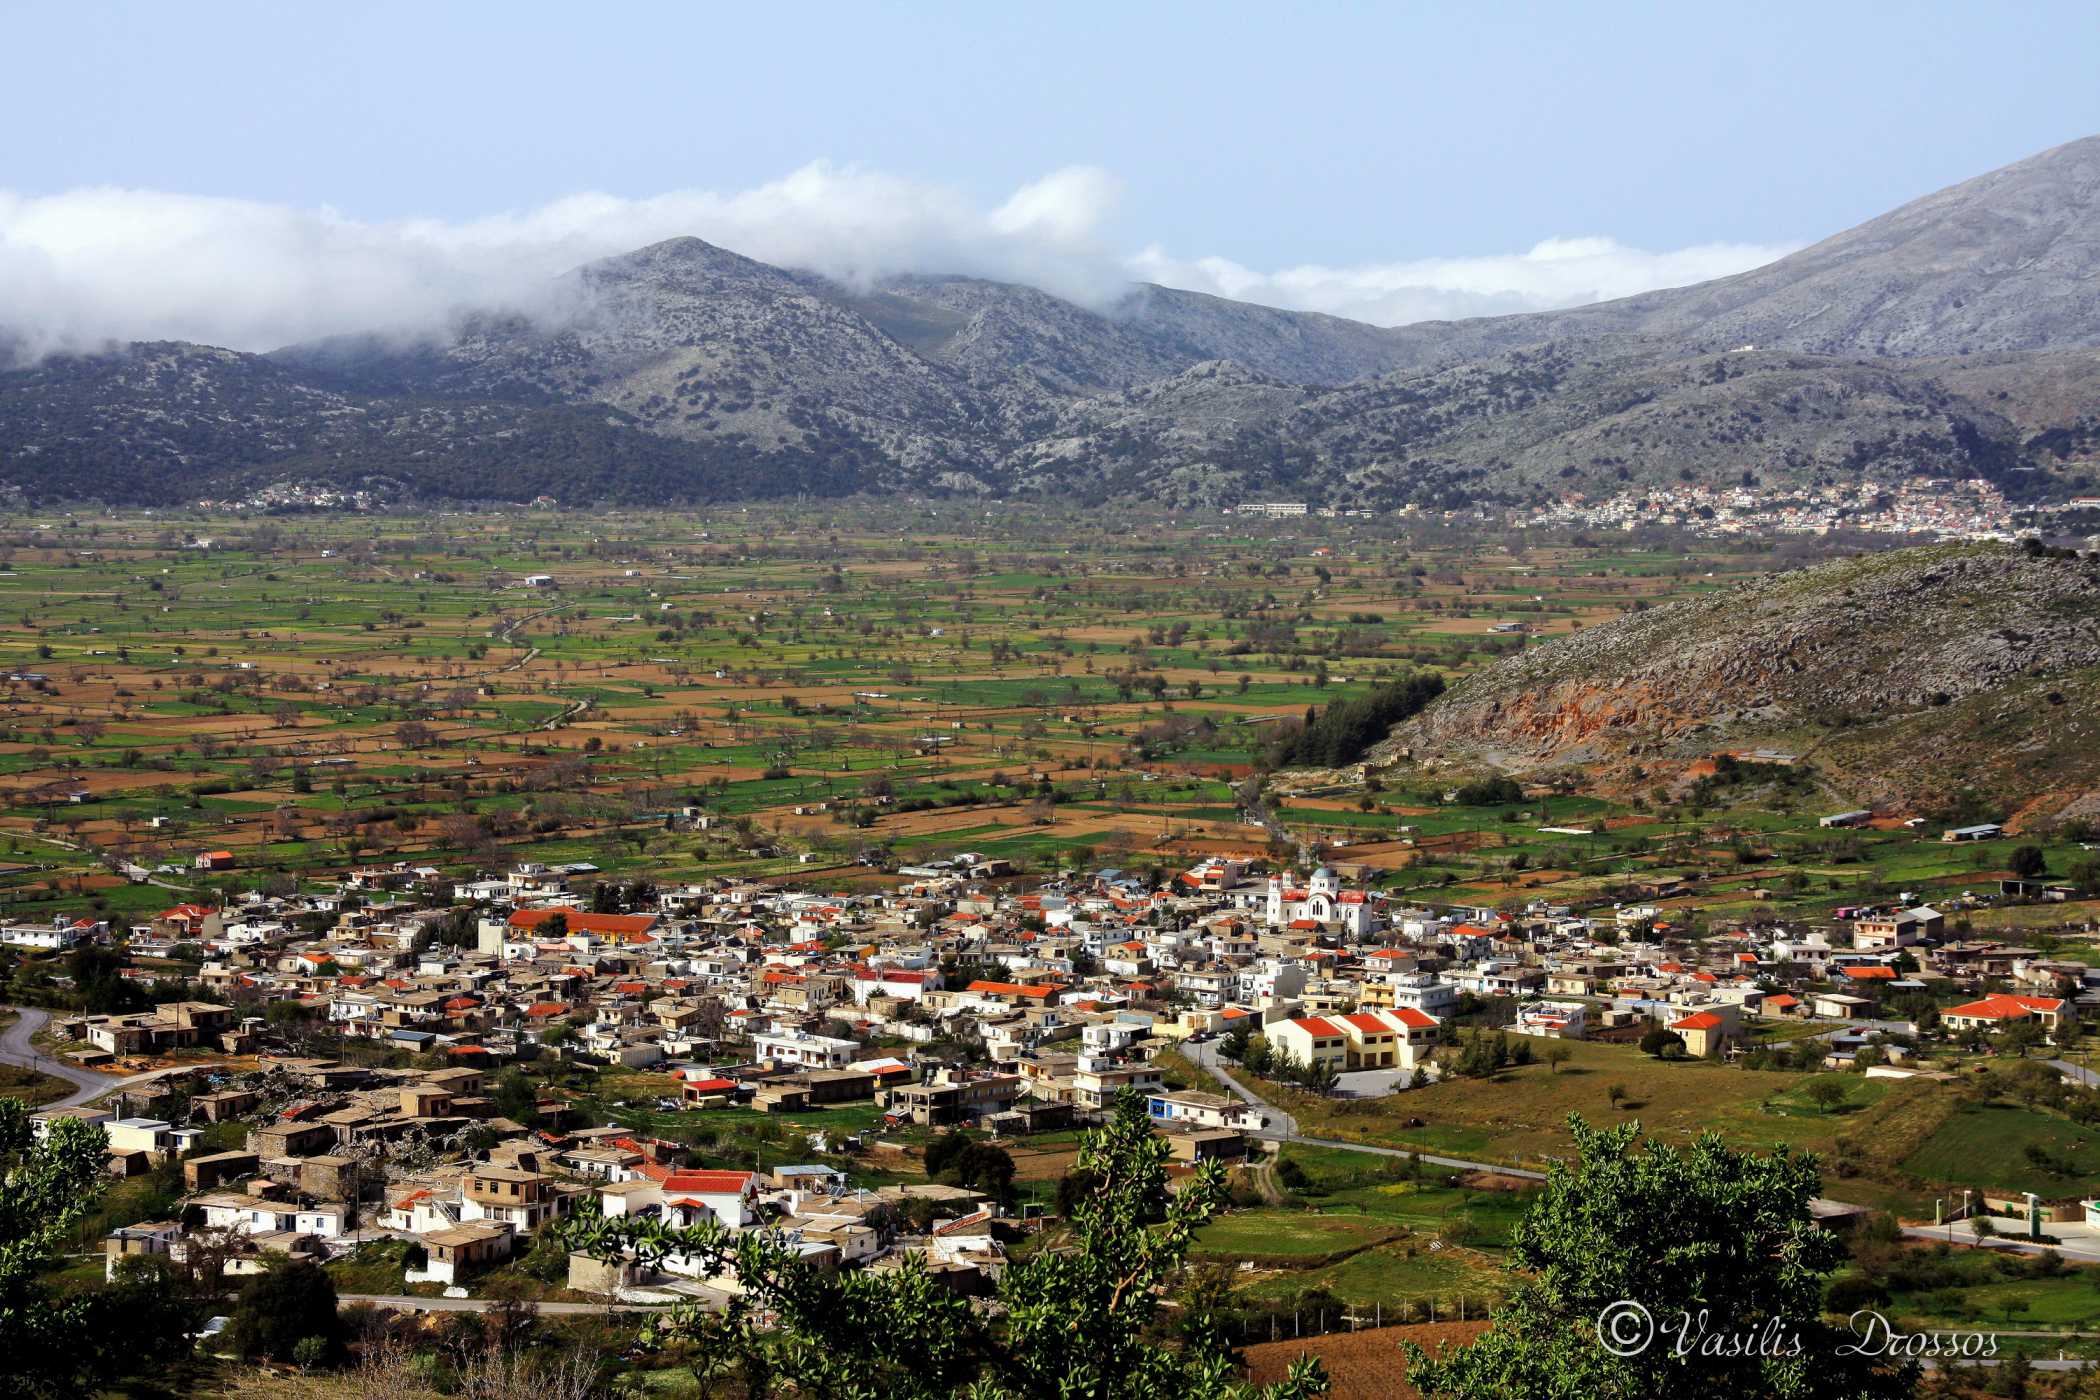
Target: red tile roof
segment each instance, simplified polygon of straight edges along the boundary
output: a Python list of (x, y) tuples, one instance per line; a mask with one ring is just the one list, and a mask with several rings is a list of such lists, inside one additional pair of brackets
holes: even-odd
[(970, 993), (988, 995), (1046, 997), (1059, 991), (1058, 984), (1022, 984), (1005, 982), (978, 980), (970, 983), (965, 990)]
[(538, 928), (556, 915), (563, 915), (568, 931), (606, 935), (639, 934), (648, 932), (656, 923), (656, 916), (651, 914), (633, 915), (600, 914), (569, 907), (518, 910), (511, 915), (508, 922), (511, 928), (525, 930)]
[(663, 1181), (664, 1192), (694, 1193), (708, 1195), (740, 1194), (755, 1181), (755, 1174), (747, 1171), (709, 1170), (690, 1170), (670, 1173)]
[(1994, 1020), (2017, 1020), (2033, 1014), (2059, 1011), (2064, 1004), (2063, 999), (2003, 993), (1989, 995), (1974, 1002), (1950, 1008), (1942, 1016)]

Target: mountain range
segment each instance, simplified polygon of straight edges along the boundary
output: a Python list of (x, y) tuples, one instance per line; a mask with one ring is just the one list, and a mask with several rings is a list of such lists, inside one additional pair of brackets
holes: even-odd
[(1910, 476), (1983, 476), (2024, 497), (2084, 488), (2100, 450), (2100, 136), (2068, 144), (1932, 195), (1761, 268), (1726, 279), (1561, 311), (1384, 328), (1143, 284), (1098, 310), (1022, 286), (961, 277), (904, 276), (853, 287), (682, 237), (575, 269), (538, 314), (463, 313), (438, 337), (361, 334), (258, 354), (166, 341), (47, 358), (0, 371), (0, 482), (29, 499), (167, 505), (285, 482), (359, 486), (416, 499), (655, 503), (809, 493), (929, 492), (1212, 505), (1274, 495), (1345, 505), (1516, 503), (1685, 481), (1786, 486)]

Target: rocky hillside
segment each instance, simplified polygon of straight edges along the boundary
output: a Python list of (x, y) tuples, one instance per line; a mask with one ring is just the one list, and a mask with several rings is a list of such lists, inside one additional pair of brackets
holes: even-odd
[(760, 450), (805, 449), (845, 441), (866, 445), (899, 486), (975, 460), (962, 443), (978, 410), (940, 369), (793, 275), (687, 237), (588, 265), (572, 275), (559, 298), (564, 310), (536, 323), (514, 318), (471, 320), (439, 351), (341, 344), (279, 352), (276, 361), (331, 388), (386, 387), (395, 393), (522, 402), (593, 403), (616, 409), (645, 431), (681, 441), (735, 438)]
[[(1006, 458), (1005, 470), (1018, 488), (1058, 487), (1073, 494), (1131, 494), (1203, 504), (1224, 503), (1263, 491), (1293, 489), (1327, 500), (1456, 504), (1483, 499), (1523, 501), (1574, 489), (1597, 494), (1688, 479), (1780, 485), (1924, 476), (1995, 479), (2014, 494), (2038, 484), (2021, 470), (2037, 461), (2059, 473), (2086, 454), (2043, 455), (2038, 432), (2013, 421), (2027, 397), (1989, 379), (1967, 394), (1949, 389), (1941, 366), (1772, 351), (1691, 354), (1652, 340), (1617, 338), (1604, 342), (1554, 342), (1434, 371), (1386, 375), (1324, 391), (1284, 384), (1221, 363), (1197, 366), (1174, 379), (1067, 406), (1050, 429)], [(2057, 422), (2079, 421), (2068, 405)]]
[(243, 496), (267, 485), (320, 485), (373, 491), (382, 499), (528, 500), (542, 494), (569, 501), (650, 504), (879, 490), (876, 448), (824, 425), (809, 445), (770, 445), (729, 434), (682, 440), (649, 431), (636, 417), (616, 409), (537, 397), (401, 396), (318, 384), (268, 358), (182, 343), (159, 342), (97, 356), (54, 358), (0, 380), (0, 486), (34, 501), (92, 500), (154, 506)]
[(1519, 503), (1684, 480), (1782, 485), (1915, 475), (1995, 478), (2017, 494), (2088, 490), (2100, 460), (2100, 137), (1943, 191), (1763, 269), (1711, 283), (1558, 313), (1386, 329), (1147, 286), (1098, 311), (1029, 288), (959, 277), (901, 277), (852, 288), (683, 237), (576, 269), (533, 314), (466, 314), (437, 342), (357, 335), (255, 357), (199, 346), (144, 345), (0, 371), (0, 484), (39, 498), (167, 503), (284, 479), (383, 476), (414, 497), (515, 499), (529, 480), (565, 501), (709, 499), (769, 490), (1025, 494), (1207, 506), (1270, 493), (1369, 507)]
[(1570, 764), (1624, 774), (1634, 765), (1660, 775), (1723, 751), (1769, 746), (1809, 757), (1858, 801), (1914, 800), (1970, 786), (2017, 798), (2051, 791), (2067, 802), (2100, 792), (2100, 557), (2061, 558), (1998, 545), (1961, 545), (1895, 551), (1759, 579), (1553, 640), (1463, 680), (1380, 747), (1373, 760), (1536, 774)]

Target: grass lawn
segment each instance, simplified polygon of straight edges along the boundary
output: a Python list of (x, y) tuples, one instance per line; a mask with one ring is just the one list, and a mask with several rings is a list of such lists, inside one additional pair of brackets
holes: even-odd
[(1508, 1283), (1488, 1251), (1500, 1249), (1534, 1193), (1473, 1188), (1458, 1184), (1459, 1173), (1426, 1169), (1417, 1176), (1407, 1163), (1341, 1149), (1294, 1144), (1285, 1147), (1276, 1176), (1298, 1206), (1236, 1210), (1211, 1222), (1195, 1237), (1196, 1258), (1251, 1261), (1260, 1271), (1235, 1292), (1250, 1303), (1279, 1307), (1313, 1290), (1324, 1290), (1352, 1306), (1397, 1308), (1434, 1303), (1439, 1313), (1456, 1311), (1462, 1298), (1475, 1310), (1502, 1294)]
[(1536, 1194), (1531, 1190), (1480, 1189), (1459, 1184), (1464, 1174), (1429, 1168), (1417, 1180), (1402, 1161), (1339, 1149), (1293, 1144), (1284, 1149), (1283, 1158), (1303, 1173), (1304, 1183), (1293, 1188), (1291, 1194), (1326, 1216), (1357, 1216), (1408, 1228), (1426, 1236), (1438, 1236), (1478, 1249), (1498, 1250), (1507, 1245), (1508, 1234)]
[[(1968, 911), (1966, 915), (1977, 930), (2004, 930), (2028, 928), (2056, 929), (2084, 924), (2100, 918), (2100, 900), (2076, 900), (2063, 903), (2012, 905)], [(2100, 947), (2090, 943), (2072, 943), (2055, 950), (2054, 956), (2092, 963), (2100, 960)], [(2063, 864), (2057, 864), (2052, 867), (2061, 871)]]
[(2039, 1258), (2006, 1251), (1910, 1245), (1891, 1261), (1884, 1276), (1890, 1299), (1881, 1310), (1893, 1320), (1947, 1326), (1994, 1326), (2094, 1330), (2100, 1323), (2100, 1268), (2057, 1265), (2053, 1270)]
[(2091, 1330), (2100, 1327), (2100, 1289), (2095, 1288), (2091, 1270), (2080, 1270), (2049, 1279), (2028, 1279), (1970, 1284), (1951, 1297), (1946, 1291), (1894, 1295), (1888, 1312), (1892, 1318), (1951, 1324), (1993, 1323), (2016, 1328), (2056, 1328)]
[(1248, 1300), (1279, 1302), (1319, 1287), (1351, 1306), (1380, 1306), (1391, 1311), (1410, 1303), (1434, 1302), (1439, 1314), (1456, 1313), (1463, 1298), (1469, 1312), (1480, 1310), (1507, 1290), (1509, 1277), (1478, 1254), (1455, 1248), (1431, 1249), (1426, 1243), (1407, 1242), (1379, 1246), (1333, 1264), (1311, 1269), (1277, 1270), (1264, 1274), (1238, 1292)]
[[(1832, 1072), (1793, 1076), (1795, 1084), (1768, 1098), (1763, 1105), (1765, 1112), (1789, 1116), (1838, 1117), (1881, 1103), (1897, 1081), (1882, 1079), (1868, 1079), (1859, 1074)], [(1835, 1101), (1827, 1108), (1811, 1096), (1811, 1091), (1825, 1082), (1844, 1092), (1844, 1098)]]
[(1929, 1180), (2010, 1190), (2034, 1190), (2049, 1198), (2091, 1192), (2094, 1177), (2100, 1177), (2100, 1128), (2084, 1126), (2044, 1112), (1996, 1103), (1962, 1109), (1948, 1116), (1931, 1135), (1905, 1159), (1904, 1166)]
[[(1995, 1184), (1989, 1177), (1940, 1175), (1962, 1155), (1929, 1170), (1910, 1158), (1937, 1135), (1959, 1101), (1950, 1087), (1926, 1080), (1883, 1081), (1852, 1074), (1751, 1071), (1706, 1062), (1653, 1060), (1629, 1046), (1572, 1042), (1573, 1059), (1556, 1074), (1545, 1064), (1511, 1068), (1495, 1078), (1450, 1081), (1370, 1101), (1331, 1100), (1276, 1086), (1265, 1086), (1309, 1134), (1532, 1168), (1572, 1152), (1565, 1116), (1573, 1110), (1599, 1126), (1637, 1118), (1649, 1134), (1680, 1143), (1710, 1129), (1737, 1150), (1768, 1151), (1781, 1145), (1821, 1157), (1827, 1194), (1912, 1219), (1930, 1217), (1933, 1181), (1946, 1179), (1974, 1185)], [(1490, 1248), (1504, 1236), (1515, 1209), (1478, 1199), (1450, 1208), (1425, 1195), (1425, 1209), (1462, 1209), (1477, 1222), (1464, 1242)], [(1845, 1089), (1847, 1096), (1826, 1111), (1809, 1097), (1809, 1086), (1819, 1078)], [(2015, 1142), (2009, 1150), (2025, 1180), (2035, 1177)], [(1616, 1084), (1626, 1093), (1615, 1111), (1607, 1090)], [(1363, 1206), (1363, 1194), (1341, 1196)]]
[(1290, 1257), (1317, 1258), (1377, 1241), (1399, 1232), (1395, 1223), (1358, 1216), (1342, 1216), (1287, 1209), (1249, 1209), (1224, 1213), (1196, 1232), (1193, 1255), (1275, 1259)]
[(1156, 1054), (1151, 1063), (1159, 1070), (1162, 1081), (1169, 1089), (1182, 1090), (1197, 1088), (1209, 1089), (1215, 1084), (1208, 1073), (1198, 1067), (1178, 1050), (1170, 1049)]

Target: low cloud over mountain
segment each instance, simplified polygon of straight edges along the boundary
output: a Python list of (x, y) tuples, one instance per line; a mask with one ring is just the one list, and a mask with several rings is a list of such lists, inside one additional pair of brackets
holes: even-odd
[(694, 235), (776, 266), (809, 270), (855, 286), (903, 273), (962, 274), (1030, 285), (1094, 309), (1112, 305), (1138, 280), (1384, 325), (1566, 307), (1737, 273), (1778, 258), (1787, 248), (1727, 244), (1651, 253), (1602, 237), (1549, 238), (1526, 252), (1333, 267), (1309, 264), (1270, 271), (1154, 244), (1134, 253), (1108, 242), (1121, 185), (1111, 172), (1085, 165), (1055, 170), (990, 207), (949, 186), (819, 160), (767, 184), (736, 191), (682, 189), (640, 199), (584, 192), (534, 208), (466, 220), (357, 218), (342, 211), (140, 189), (88, 188), (37, 196), (0, 192), (0, 328), (28, 358), (134, 340), (183, 340), (254, 351), (381, 326), (416, 333), (444, 327), (463, 309), (536, 311), (566, 268), (678, 236)]
[(1781, 258), (1799, 245), (1707, 244), (1664, 253), (1628, 247), (1609, 237), (1548, 238), (1524, 253), (1424, 259), (1337, 267), (1307, 264), (1264, 273), (1219, 257), (1179, 260), (1154, 245), (1128, 263), (1139, 280), (1268, 305), (1340, 316), (1382, 326), (1560, 309), (1706, 281), (1761, 266)]
[[(420, 498), (648, 502), (897, 491), (1220, 504), (1272, 495), (1375, 508), (1530, 503), (1694, 481), (1792, 486), (1980, 477), (2023, 499), (2089, 493), (2100, 455), (2100, 138), (2087, 138), (1961, 183), (1745, 273), (1561, 309), (1390, 326), (1145, 283), (1102, 247), (1115, 183), (1098, 170), (1063, 170), (981, 210), (953, 192), (822, 166), (747, 195), (580, 200), (470, 225), (372, 224), (251, 206), (117, 194), (13, 203), (2, 254), (40, 279), (0, 307), (26, 316), (32, 349), (119, 332), (130, 295), (161, 339), (83, 355), (45, 355), (0, 376), (0, 484), (30, 498), (169, 504), (285, 482), (357, 483)], [(1640, 284), (1639, 256), (1601, 240), (1561, 240), (1519, 257), (1259, 275), (1211, 261), (1180, 274), (1251, 297), (1331, 306), (1370, 297), (1391, 314), (1441, 295), (1507, 304), (1592, 296)], [(729, 227), (736, 249), (685, 234), (569, 266), (580, 250), (692, 223)], [(1675, 278), (1714, 254), (1693, 250), (1653, 264)], [(214, 346), (179, 337), (193, 317), (212, 322)]]

